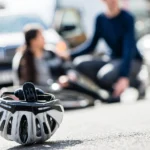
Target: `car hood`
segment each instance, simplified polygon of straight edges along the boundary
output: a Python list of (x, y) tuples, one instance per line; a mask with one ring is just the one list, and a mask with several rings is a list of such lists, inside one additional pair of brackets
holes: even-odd
[[(17, 45), (23, 45), (25, 41), (23, 33), (9, 33), (5, 34), (0, 34), (0, 47), (3, 47)], [(51, 29), (47, 30), (45, 30), (44, 33), (44, 35), (46, 43), (48, 43), (55, 44), (61, 40), (61, 38), (55, 30)]]

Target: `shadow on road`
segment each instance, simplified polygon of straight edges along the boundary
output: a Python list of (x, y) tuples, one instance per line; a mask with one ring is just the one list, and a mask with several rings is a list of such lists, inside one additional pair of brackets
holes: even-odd
[(83, 143), (83, 141), (79, 140), (67, 140), (65, 141), (59, 141), (53, 142), (55, 141), (46, 142), (43, 144), (37, 144), (30, 146), (16, 146), (12, 148), (7, 149), (10, 150), (38, 150), (36, 149), (40, 150), (53, 149), (53, 150), (55, 149), (59, 150), (57, 149), (65, 149), (67, 147), (72, 147), (79, 144)]

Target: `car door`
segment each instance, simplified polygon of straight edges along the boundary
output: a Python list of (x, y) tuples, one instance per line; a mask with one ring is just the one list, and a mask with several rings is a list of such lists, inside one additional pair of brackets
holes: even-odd
[(54, 21), (54, 27), (57, 32), (68, 42), (69, 47), (73, 48), (83, 43), (86, 39), (86, 37), (83, 28), (81, 24), (81, 19), (80, 14), (76, 9), (70, 8), (63, 8), (65, 9), (61, 9), (57, 10)]

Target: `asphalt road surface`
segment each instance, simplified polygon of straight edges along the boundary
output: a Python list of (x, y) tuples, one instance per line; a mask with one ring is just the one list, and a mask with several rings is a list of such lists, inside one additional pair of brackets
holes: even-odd
[(25, 147), (21, 146), (14, 142), (9, 142), (0, 137), (0, 150), (49, 150), (47, 149), (54, 150), (64, 149), (71, 150), (150, 150), (150, 100), (145, 100), (139, 101), (135, 103), (113, 104), (109, 105), (99, 104), (94, 107), (80, 110), (66, 111), (63, 122), (58, 130), (52, 138), (44, 144), (40, 145), (34, 145), (29, 147)]

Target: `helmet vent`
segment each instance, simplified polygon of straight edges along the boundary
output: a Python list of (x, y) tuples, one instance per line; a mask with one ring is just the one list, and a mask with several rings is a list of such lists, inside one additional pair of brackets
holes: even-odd
[(11, 117), (8, 123), (7, 132), (8, 135), (11, 135), (12, 125), (13, 117)]
[(36, 136), (39, 137), (41, 136), (41, 127), (38, 119), (36, 119)]
[(0, 131), (3, 131), (5, 125), (5, 121), (4, 119), (0, 127)]
[(47, 114), (47, 118), (49, 125), (51, 129), (51, 132), (53, 132), (56, 126), (56, 122), (52, 117)]
[(27, 119), (25, 115), (23, 115), (20, 122), (19, 132), (20, 138), (22, 142), (22, 143), (26, 143), (26, 142), (28, 138), (28, 123)]
[(2, 117), (3, 116), (3, 112), (0, 112), (0, 121)]
[(47, 128), (45, 121), (43, 124), (45, 134), (49, 134), (48, 127)]

